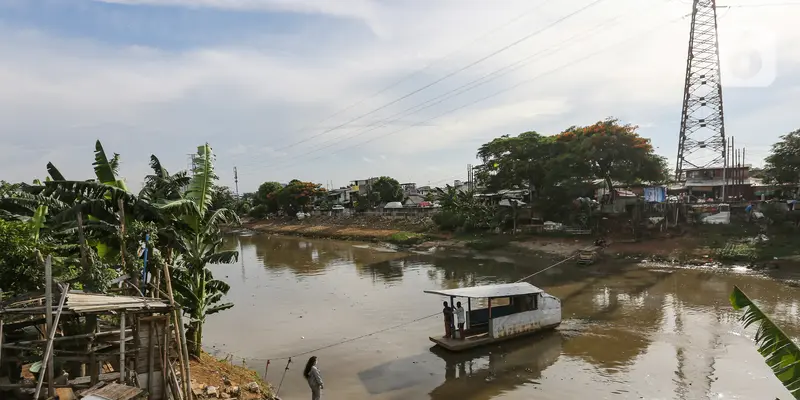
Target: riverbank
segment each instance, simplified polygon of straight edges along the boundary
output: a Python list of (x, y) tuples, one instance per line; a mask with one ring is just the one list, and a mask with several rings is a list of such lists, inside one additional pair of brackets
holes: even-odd
[(224, 360), (220, 360), (209, 354), (203, 352), (198, 360), (190, 360), (191, 376), (191, 388), (193, 393), (197, 398), (206, 399), (220, 399), (271, 400), (275, 399), (271, 386), (260, 378), (258, 373), (245, 367), (234, 365)]
[[(374, 242), (384, 242), (407, 247), (419, 251), (429, 251), (435, 248), (460, 252), (476, 252), (515, 256), (534, 253), (562, 257), (567, 257), (592, 244), (595, 238), (588, 236), (569, 236), (562, 234), (457, 234), (436, 231), (435, 227), (429, 219), (395, 219), (383, 217), (354, 216), (349, 218), (333, 217), (313, 217), (303, 220), (244, 220), (241, 228), (254, 232), (320, 238)], [(727, 263), (741, 263), (764, 267), (769, 267), (778, 264), (800, 264), (800, 235), (775, 233), (767, 236), (766, 242), (759, 237), (758, 227), (754, 225), (737, 224), (733, 225), (700, 226), (688, 227), (680, 232), (646, 232), (645, 239), (634, 241), (624, 237), (614, 237), (606, 238), (613, 244), (605, 251), (608, 257), (695, 264), (714, 262)]]

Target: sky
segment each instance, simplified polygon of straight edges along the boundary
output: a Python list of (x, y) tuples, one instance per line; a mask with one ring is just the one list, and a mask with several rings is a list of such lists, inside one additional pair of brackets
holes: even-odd
[[(338, 188), (356, 179), (387, 175), (404, 182), (440, 185), (466, 179), (467, 164), (477, 164), (476, 149), (497, 136), (534, 130), (549, 135), (611, 117), (639, 126), (639, 130), (673, 166), (677, 151), (691, 12), (690, 0), (173, 0), (0, 0), (0, 167), (0, 180), (23, 181), (46, 177), (46, 162), (52, 162), (70, 179), (91, 179), (94, 144), (99, 138), (108, 154), (121, 154), (121, 173), (134, 191), (140, 187), (152, 153), (171, 171), (188, 168), (188, 154), (207, 141), (214, 150), (220, 183), (234, 188), (233, 169), (237, 167), (240, 192), (254, 191), (262, 181), (286, 182), (296, 178)], [(718, 16), (726, 134), (746, 149), (747, 163), (760, 165), (778, 136), (800, 128), (796, 99), (800, 93), (800, 38), (795, 22), (800, 16), (800, 0), (719, 0)], [(748, 73), (747, 60), (759, 66)]]

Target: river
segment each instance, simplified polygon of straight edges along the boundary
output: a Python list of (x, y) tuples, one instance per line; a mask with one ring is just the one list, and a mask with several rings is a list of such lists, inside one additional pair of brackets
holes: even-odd
[[(800, 289), (784, 280), (799, 278), (781, 270), (781, 279), (755, 274), (743, 268), (680, 268), (613, 262), (581, 267), (569, 262), (531, 278), (530, 282), (563, 299), (563, 323), (557, 331), (465, 353), (445, 353), (433, 348), (427, 336), (443, 334), (440, 317), (433, 317), (315, 352), (325, 383), (323, 399), (579, 399), (791, 399), (791, 395), (772, 374), (752, 343), (753, 330), (743, 330), (727, 300), (734, 284), (760, 303), (789, 336), (800, 338)], [(232, 286), (226, 300), (236, 304), (232, 309), (208, 316), (204, 334), (207, 350), (221, 357), (232, 354), (236, 361), (264, 373), (266, 360), (297, 354), (401, 324), (441, 311), (439, 296), (422, 294), (422, 290), (514, 281), (552, 264), (552, 259), (529, 257), (519, 260), (398, 253), (359, 243), (257, 235), (227, 238), (226, 247), (242, 251), (239, 264), (212, 266), (214, 275)], [(300, 374), (309, 354), (292, 360), (280, 390), (282, 400), (310, 398), (310, 390)], [(267, 379), (278, 387), (287, 365), (285, 359), (271, 361)]]

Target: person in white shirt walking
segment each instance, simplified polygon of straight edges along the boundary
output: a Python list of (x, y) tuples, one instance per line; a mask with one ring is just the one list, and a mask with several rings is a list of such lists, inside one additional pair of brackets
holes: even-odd
[(312, 391), (312, 400), (320, 400), (321, 396), (321, 391), (323, 388), (323, 383), (320, 372), (316, 366), (317, 359), (316, 355), (309, 358), (309, 359), (305, 367), (303, 374), (307, 381)]
[(465, 319), (465, 311), (460, 302), (457, 302), (455, 312), (457, 319), (457, 324), (459, 335), (460, 341), (465, 339), (464, 331)]

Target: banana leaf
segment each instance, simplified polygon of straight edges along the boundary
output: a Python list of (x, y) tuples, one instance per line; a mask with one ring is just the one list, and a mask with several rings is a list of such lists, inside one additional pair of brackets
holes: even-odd
[(800, 348), (742, 291), (735, 285), (730, 297), (730, 304), (737, 310), (746, 310), (740, 318), (745, 328), (755, 324), (758, 328), (754, 339), (758, 347), (758, 351), (764, 358), (766, 363), (772, 370), (775, 375), (796, 399), (800, 399)]

